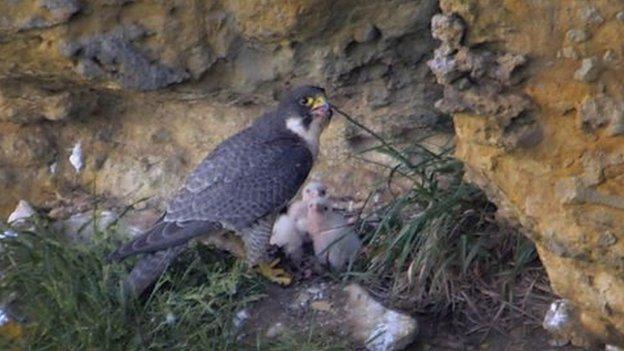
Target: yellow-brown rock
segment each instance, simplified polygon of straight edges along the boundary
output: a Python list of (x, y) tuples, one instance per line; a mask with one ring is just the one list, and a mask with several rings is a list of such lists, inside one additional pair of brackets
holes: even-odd
[[(0, 185), (0, 216), (5, 218), (22, 198), (37, 207), (48, 207), (55, 198), (71, 204), (67, 198), (78, 191), (116, 198), (125, 205), (150, 196), (149, 207), (160, 207), (169, 194), (179, 186), (184, 177), (217, 143), (239, 130), (272, 105), (287, 87), (306, 82), (325, 86), (333, 102), (383, 134), (409, 138), (420, 131), (449, 125), (448, 119), (431, 107), (441, 92), (425, 63), (435, 44), (429, 33), (429, 19), (437, 9), (437, 0), (358, 1), (253, 1), (59, 0), (26, 0), (22, 1), (0, 1)], [(320, 162), (314, 173), (347, 194), (364, 195), (380, 175), (378, 167), (354, 159), (352, 153), (371, 144), (366, 136), (337, 116), (323, 138)]]
[[(442, 0), (440, 5), (446, 15), (462, 19), (467, 28), (462, 44), (474, 53), (481, 54), (485, 51), (499, 55), (506, 53), (527, 58), (527, 64), (515, 73), (521, 79), (496, 92), (507, 98), (511, 95), (526, 96), (532, 105), (510, 120), (501, 120), (501, 113), (487, 113), (472, 106), (456, 110), (454, 119), (457, 136), (457, 156), (466, 163), (467, 178), (482, 187), (506, 215), (519, 221), (536, 244), (556, 293), (571, 301), (579, 312), (580, 323), (599, 341), (624, 346), (624, 151), (624, 138), (622, 127), (624, 119), (624, 48), (621, 44), (624, 33), (623, 11), (624, 5), (621, 1), (589, 1)], [(509, 143), (507, 139), (514, 136), (507, 128), (523, 118), (529, 121), (542, 137), (524, 145)], [(453, 82), (447, 83), (445, 89), (465, 94)], [(453, 97), (445, 93), (445, 100)]]

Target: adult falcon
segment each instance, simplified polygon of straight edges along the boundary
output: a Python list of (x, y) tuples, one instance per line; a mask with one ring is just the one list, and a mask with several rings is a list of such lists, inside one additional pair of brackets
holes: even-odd
[(111, 261), (119, 261), (134, 254), (144, 254), (128, 277), (126, 283), (136, 295), (140, 294), (163, 273), (169, 264), (185, 248), (188, 241), (199, 236), (221, 233), (226, 230), (233, 231), (242, 238), (247, 262), (252, 266), (259, 265), (261, 272), (269, 278), (285, 278), (282, 271), (267, 264), (269, 257), (267, 252), (272, 226), (277, 215), (296, 194), (310, 172), (319, 150), (319, 137), (331, 119), (332, 111), (326, 98), (324, 89), (312, 86), (301, 86), (287, 93), (275, 109), (261, 116), (249, 127), (225, 140), (214, 149), (187, 178), (185, 184), (169, 202), (164, 214), (152, 227), (129, 242), (122, 245), (110, 256)]

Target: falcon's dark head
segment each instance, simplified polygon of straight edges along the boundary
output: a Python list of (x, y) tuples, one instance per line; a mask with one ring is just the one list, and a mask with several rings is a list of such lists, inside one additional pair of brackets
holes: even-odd
[(277, 112), (284, 120), (285, 126), (291, 131), (306, 141), (308, 145), (315, 154), (318, 150), (318, 139), (321, 133), (328, 124), (332, 116), (332, 111), (330, 105), (327, 100), (324, 89), (318, 87), (305, 85), (296, 88), (287, 93), (284, 98), (280, 101)]
[(315, 117), (322, 117), (328, 119), (333, 115), (325, 94), (325, 90), (319, 87), (305, 85), (296, 88), (287, 93), (282, 99), (278, 107), (278, 112), (293, 115), (298, 115), (304, 117), (310, 116)]

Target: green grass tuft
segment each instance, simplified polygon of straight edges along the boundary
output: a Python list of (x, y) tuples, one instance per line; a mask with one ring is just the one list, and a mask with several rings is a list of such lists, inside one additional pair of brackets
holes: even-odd
[(88, 244), (69, 243), (64, 235), (54, 232), (44, 223), (40, 223), (34, 230), (21, 232), (17, 237), (2, 240), (3, 253), (0, 262), (4, 276), (0, 281), (0, 297), (11, 297), (9, 306), (12, 316), (23, 325), (25, 337), (19, 343), (22, 348), (42, 350), (72, 349), (79, 350), (97, 349), (116, 350), (155, 349), (190, 350), (231, 349), (236, 345), (235, 332), (232, 321), (236, 312), (261, 296), (260, 282), (246, 275), (246, 268), (234, 259), (201, 247), (184, 254), (180, 261), (161, 278), (152, 294), (139, 300), (124, 298), (120, 284), (131, 262), (124, 265), (107, 263), (104, 258), (112, 249), (109, 240), (97, 239)]
[(365, 215), (360, 222), (366, 249), (365, 257), (350, 274), (360, 279), (365, 285), (376, 288), (378, 294), (394, 305), (408, 310), (448, 317), (463, 330), (470, 328), (487, 332), (504, 324), (503, 319), (521, 315), (536, 322), (540, 319), (527, 306), (536, 285), (543, 286), (546, 278), (532, 243), (512, 228), (495, 218), (496, 207), (488, 201), (480, 190), (463, 181), (463, 165), (451, 156), (453, 145), (434, 151), (420, 142), (428, 137), (401, 144), (389, 141), (342, 112), (338, 110), (348, 120), (369, 134), (378, 143), (355, 157), (368, 163), (368, 153), (375, 152), (387, 155), (389, 162), (370, 161), (375, 165), (386, 169), (387, 176), (371, 193), (394, 194), (394, 199), (377, 208), (365, 208)]

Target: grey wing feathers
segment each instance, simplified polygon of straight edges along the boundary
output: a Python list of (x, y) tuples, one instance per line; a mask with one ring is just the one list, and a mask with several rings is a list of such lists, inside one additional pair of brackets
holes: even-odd
[(121, 246), (112, 254), (108, 257), (112, 261), (120, 261), (129, 256), (140, 253), (147, 253), (162, 250), (171, 247), (180, 245), (199, 235), (209, 234), (222, 228), (219, 223), (209, 222), (193, 221), (182, 223), (170, 222), (166, 222), (161, 219), (149, 229), (136, 237), (131, 241)]
[[(215, 157), (209, 156), (189, 178), (187, 184), (168, 206), (165, 221), (192, 221), (197, 220), (219, 222), (237, 230), (247, 227), (257, 220), (285, 205), (296, 193), (306, 178), (313, 164), (313, 157), (305, 145), (296, 137), (285, 136), (281, 138), (263, 142), (247, 142), (242, 138), (230, 143), (230, 147), (222, 151)], [(198, 179), (207, 179), (203, 183)]]
[(249, 128), (223, 142), (190, 174), (184, 186), (169, 204), (165, 214), (154, 226), (130, 242), (123, 245), (108, 258), (117, 261), (134, 254), (154, 252), (185, 243), (194, 237), (220, 230), (224, 224), (230, 229), (240, 230), (282, 207), (295, 195), (307, 176), (313, 164), (312, 154), (298, 137), (284, 132), (267, 136), (255, 129)]
[(220, 183), (227, 182), (232, 178), (236, 178), (241, 173), (245, 172), (249, 156), (249, 150), (253, 150), (254, 144), (254, 129), (248, 128), (224, 141), (204, 159), (201, 163), (188, 177), (185, 182), (184, 189), (193, 193), (196, 193)]

